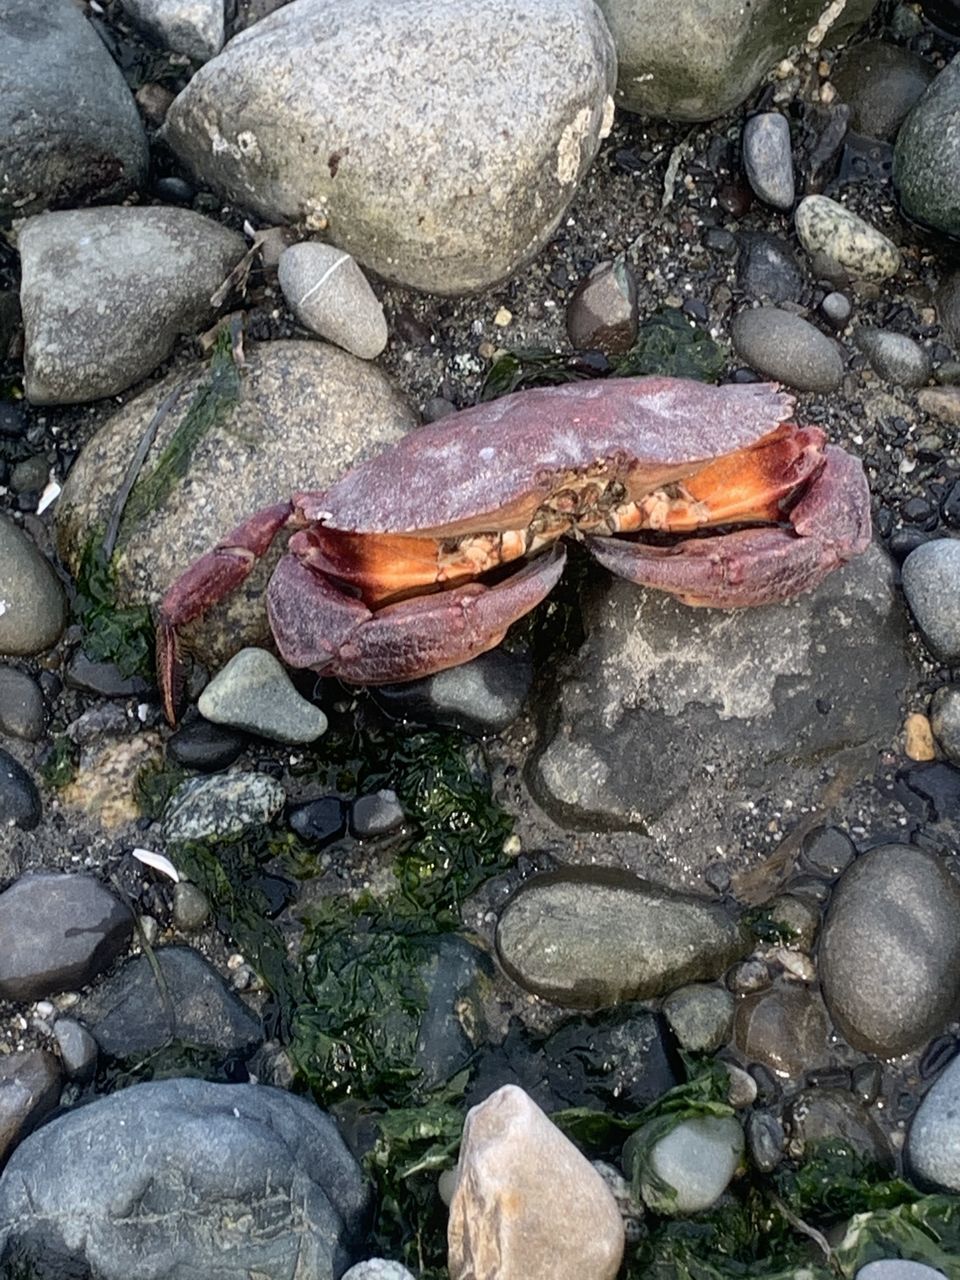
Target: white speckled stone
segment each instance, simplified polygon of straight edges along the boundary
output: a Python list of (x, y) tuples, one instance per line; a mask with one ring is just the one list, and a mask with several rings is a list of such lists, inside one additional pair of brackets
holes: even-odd
[(823, 195), (810, 195), (801, 200), (795, 214), (795, 224), (798, 236), (804, 248), (812, 255), (820, 254), (842, 267), (854, 279), (880, 281), (894, 276), (900, 267), (900, 253), (896, 246), (873, 226), (837, 202)]
[(263, 773), (238, 772), (230, 774), (190, 779), (177, 790), (168, 803), (163, 818), (163, 833), (167, 840), (201, 840), (212, 837), (221, 838), (238, 834), (248, 827), (268, 823), (282, 808), (286, 798), (284, 789), (279, 782)]

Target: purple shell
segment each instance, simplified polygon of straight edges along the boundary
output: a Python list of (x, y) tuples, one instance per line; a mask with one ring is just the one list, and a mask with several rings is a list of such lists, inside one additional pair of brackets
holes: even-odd
[(794, 399), (771, 384), (709, 386), (692, 380), (651, 377), (574, 384), (523, 391), (463, 411), (412, 432), (390, 449), (354, 468), (322, 495), (310, 495), (307, 513), (332, 528), (368, 532), (402, 532), (441, 527), (490, 515), (532, 491), (549, 492), (557, 474), (598, 463), (650, 466), (704, 462), (752, 444), (791, 415)]

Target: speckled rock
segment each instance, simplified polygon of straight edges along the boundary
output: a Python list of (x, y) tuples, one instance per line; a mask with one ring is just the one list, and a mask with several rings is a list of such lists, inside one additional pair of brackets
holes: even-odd
[(930, 723), (939, 746), (948, 760), (960, 765), (960, 685), (952, 684), (941, 687), (934, 693), (931, 703)]
[(917, 623), (929, 648), (942, 660), (953, 663), (960, 660), (960, 540), (940, 538), (923, 544), (909, 554), (903, 565), (902, 575), (903, 590)]
[(841, 98), (850, 108), (850, 128), (859, 133), (885, 140), (892, 140), (909, 111), (923, 94), (936, 74), (935, 67), (916, 53), (901, 46), (881, 41), (868, 41), (850, 46), (844, 53), (839, 66), (831, 75), (831, 80)]
[(893, 177), (903, 211), (911, 218), (953, 236), (960, 236), (960, 185), (956, 180), (960, 159), (960, 55), (956, 55), (939, 74), (905, 120), (898, 135), (894, 153)]
[(351, 255), (330, 245), (315, 241), (306, 241), (287, 248), (279, 258), (278, 277), (282, 291), (295, 316), (305, 327), (360, 358), (373, 359), (382, 353), (388, 340), (388, 331), (383, 309), (361, 269)]
[(896, 275), (900, 265), (900, 252), (889, 239), (871, 225), (836, 201), (822, 195), (809, 195), (801, 201), (795, 213), (795, 226), (802, 245), (812, 255), (821, 255), (840, 266), (855, 280), (881, 281)]
[(761, 200), (777, 209), (788, 210), (793, 206), (795, 189), (789, 123), (781, 112), (762, 112), (748, 118), (744, 126), (742, 142), (744, 168), (753, 191)]
[(735, 1008), (734, 998), (725, 987), (691, 984), (673, 991), (663, 1002), (663, 1012), (683, 1048), (689, 1051), (711, 1053), (727, 1042), (731, 1030)]
[(731, 334), (735, 349), (742, 359), (758, 372), (799, 390), (830, 391), (838, 388), (843, 374), (843, 360), (836, 344), (799, 315), (767, 306), (741, 312), (733, 319)]
[[(280, 341), (248, 347), (241, 401), (195, 448), (186, 477), (133, 529), (126, 531), (114, 561), (118, 593), (123, 603), (154, 603), (174, 579), (246, 515), (299, 491), (322, 489), (351, 465), (397, 439), (417, 423), (414, 413), (379, 370), (333, 347), (314, 341)], [(186, 376), (181, 370), (132, 400), (92, 438), (71, 470), (57, 505), (57, 542), (61, 557), (75, 573), (79, 552), (94, 529), (105, 523), (113, 497), (136, 446), (161, 401)], [(186, 647), (213, 668), (221, 665), (241, 648), (266, 641), (270, 635), (262, 598), (267, 580), (284, 548), (284, 537), (254, 571), (243, 590), (208, 611), (204, 618), (182, 629)], [(193, 393), (209, 379), (206, 364), (187, 369), (188, 388), (162, 423), (146, 465), (150, 469), (182, 421)]]
[(236, 37), (192, 79), (166, 115), (165, 138), (194, 175), (270, 220), (305, 222), (386, 279), (437, 293), (479, 290), (508, 275), (543, 244), (557, 225), (611, 123), (616, 60), (611, 36), (591, 0), (551, 0), (534, 8), (518, 0), (456, 0), (439, 6), (426, 0), (397, 0), (385, 7), (362, 0), (301, 0), (277, 10)]
[(272, 654), (262, 649), (246, 648), (237, 653), (202, 692), (198, 705), (200, 713), (209, 721), (289, 744), (313, 742), (327, 730), (327, 719), (322, 710), (306, 700), (295, 689), (286, 671)]
[(932, 363), (928, 352), (917, 342), (905, 335), (884, 330), (861, 326), (854, 331), (854, 342), (867, 357), (871, 367), (881, 378), (894, 384), (909, 387), (921, 387), (929, 380), (932, 372)]
[(200, 840), (208, 838), (222, 838), (240, 833), (248, 827), (268, 823), (282, 808), (286, 798), (283, 786), (271, 777), (260, 773), (237, 772), (226, 775), (191, 779), (180, 786), (171, 798), (164, 812), (163, 825), (165, 837), (169, 840)]
[(30, 220), (18, 235), (22, 269), (21, 297), (25, 334), (25, 394), (35, 404), (59, 404), (94, 400), (125, 390), (165, 360), (180, 333), (192, 334), (214, 318), (210, 297), (246, 250), (243, 238), (217, 222), (180, 207), (121, 207), (58, 212)]
[(0, 217), (36, 212), (49, 206), (121, 198), (145, 181), (148, 162), (147, 142), (131, 92), (98, 33), (79, 7), (56, 0), (6, 0), (0, 13)]
[(914, 1176), (940, 1189), (953, 1193), (960, 1193), (960, 1057), (955, 1057), (930, 1089), (916, 1111), (908, 1136), (906, 1151), (908, 1165)]
[(885, 845), (863, 854), (843, 876), (833, 894), (822, 934), (818, 966), (826, 1004), (837, 1027), (854, 1047), (881, 1057), (892, 1057), (919, 1046), (960, 1011), (960, 940), (954, 923), (960, 911), (960, 887), (937, 856), (906, 845)]
[(164, 47), (185, 55), (196, 61), (204, 61), (216, 55), (223, 46), (225, 34), (224, 0), (123, 0), (123, 7), (139, 27)]
[(65, 623), (65, 603), (62, 589), (49, 564), (33, 542), (11, 521), (0, 514), (0, 654), (13, 656), (37, 654), (53, 646), (59, 638)]

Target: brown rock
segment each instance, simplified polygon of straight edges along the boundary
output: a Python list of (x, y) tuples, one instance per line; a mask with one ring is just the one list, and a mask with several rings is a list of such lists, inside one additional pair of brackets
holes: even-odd
[(570, 1141), (556, 1128), (522, 1089), (506, 1085), (467, 1114), (448, 1228), (450, 1280), (612, 1280), (619, 1268), (624, 1248), (624, 1228), (615, 1200), (600, 1175)]
[(798, 1078), (808, 1069), (826, 1064), (828, 1057), (826, 1014), (821, 1000), (805, 988), (785, 986), (745, 998), (739, 1005), (735, 1021), (734, 1040), (747, 1060), (762, 1063), (780, 1075)]
[(920, 408), (925, 412), (943, 422), (952, 425), (960, 425), (960, 386), (945, 386), (933, 388), (924, 388), (917, 393), (917, 401)]
[(629, 350), (636, 338), (638, 326), (638, 307), (636, 283), (632, 271), (622, 260), (599, 264), (578, 286), (568, 305), (566, 316), (567, 333), (573, 346), (581, 350), (599, 350), (609, 354), (621, 354)]

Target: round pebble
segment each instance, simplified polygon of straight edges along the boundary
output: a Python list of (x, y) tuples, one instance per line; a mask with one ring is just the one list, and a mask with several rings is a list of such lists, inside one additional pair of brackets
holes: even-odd
[(249, 827), (269, 823), (283, 807), (286, 797), (282, 785), (264, 773), (239, 772), (222, 776), (189, 779), (171, 797), (164, 814), (163, 829), (167, 840), (200, 840), (210, 837), (220, 838), (240, 833)]
[(789, 210), (794, 203), (795, 189), (789, 123), (781, 112), (764, 112), (750, 117), (744, 126), (742, 142), (744, 169), (754, 193), (766, 203), (778, 209)]
[(325, 796), (292, 808), (289, 815), (289, 822), (292, 829), (301, 838), (320, 848), (332, 843), (344, 835), (347, 827), (345, 805), (338, 796)]
[(727, 1041), (732, 1027), (735, 1006), (733, 996), (725, 988), (701, 984), (690, 984), (671, 993), (663, 1002), (663, 1012), (683, 1048), (691, 1052), (713, 1052)]
[(952, 663), (960, 660), (960, 540), (939, 538), (925, 543), (912, 551), (903, 564), (902, 582), (907, 601), (926, 643), (933, 653), (943, 661)]
[(856, 848), (848, 835), (837, 827), (817, 827), (807, 833), (802, 842), (801, 849), (801, 861), (806, 868), (813, 873), (833, 878), (838, 875), (850, 865), (856, 855)]
[(174, 763), (190, 769), (206, 772), (215, 772), (229, 767), (243, 751), (246, 740), (244, 735), (223, 726), (215, 725), (191, 711), (181, 725), (167, 740), (166, 749), (167, 758)]
[[(658, 1181), (641, 1171), (640, 1186), (644, 1201), (651, 1208), (670, 1216), (700, 1212), (714, 1204), (731, 1180), (744, 1150), (744, 1136), (739, 1122), (734, 1116), (704, 1116), (684, 1120), (656, 1143), (648, 1155), (649, 1169)], [(624, 1168), (631, 1169), (634, 1141), (643, 1143), (644, 1131), (642, 1126), (625, 1144), (623, 1154)], [(675, 1194), (665, 1195), (662, 1188), (665, 1182)]]
[(903, 334), (862, 326), (854, 332), (854, 342), (866, 356), (871, 367), (883, 380), (907, 387), (921, 387), (931, 378), (932, 364), (929, 354), (920, 344)]
[(309, 743), (321, 736), (327, 729), (327, 718), (321, 710), (300, 696), (283, 667), (267, 650), (251, 647), (238, 652), (207, 686), (199, 698), (198, 709), (207, 720), (288, 744)]
[(900, 265), (900, 252), (889, 239), (863, 219), (835, 201), (823, 195), (809, 195), (802, 200), (796, 210), (795, 223), (798, 236), (804, 248), (812, 255), (822, 255), (840, 266), (855, 279), (882, 281), (895, 275)]
[(400, 828), (404, 821), (404, 813), (395, 791), (384, 789), (372, 794), (359, 797), (353, 803), (350, 818), (351, 831), (354, 836), (361, 839), (387, 834)]
[(27, 674), (13, 667), (0, 665), (0, 732), (29, 741), (36, 741), (44, 731), (44, 702), (42, 693), (35, 681)]
[(731, 332), (734, 347), (739, 356), (759, 373), (800, 390), (828, 392), (839, 387), (843, 374), (843, 360), (836, 344), (800, 316), (774, 307), (767, 306), (740, 312), (733, 321)]
[(852, 315), (852, 304), (850, 300), (843, 292), (833, 291), (825, 296), (820, 306), (821, 312), (830, 325), (837, 330), (843, 330), (849, 322)]
[(960, 1056), (949, 1064), (941, 1076), (932, 1086), (917, 1109), (908, 1136), (906, 1151), (910, 1170), (924, 1182), (951, 1193), (960, 1193)]
[(960, 764), (960, 685), (952, 684), (941, 687), (935, 692), (931, 701), (930, 720), (933, 733), (939, 746), (946, 758), (956, 764)]
[(388, 339), (388, 331), (383, 309), (361, 269), (351, 255), (330, 245), (315, 241), (306, 241), (289, 247), (280, 256), (278, 270), (279, 282), (285, 298), (299, 321), (313, 332), (363, 359), (375, 359), (384, 349)]
[(33, 780), (24, 768), (4, 750), (0, 747), (0, 830), (12, 824), (23, 830), (33, 830), (39, 823), (42, 811), (39, 793)]
[(195, 931), (203, 927), (209, 918), (210, 906), (208, 899), (200, 888), (187, 881), (180, 881), (174, 886), (173, 901), (173, 918), (176, 926), (186, 932)]
[(48, 562), (31, 540), (9, 520), (0, 515), (0, 655), (25, 656), (40, 653), (52, 647), (59, 638), (65, 623), (65, 604), (62, 590)]
[(943, 1272), (925, 1264), (901, 1259), (889, 1259), (870, 1262), (855, 1273), (854, 1280), (948, 1280)]

